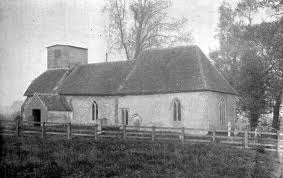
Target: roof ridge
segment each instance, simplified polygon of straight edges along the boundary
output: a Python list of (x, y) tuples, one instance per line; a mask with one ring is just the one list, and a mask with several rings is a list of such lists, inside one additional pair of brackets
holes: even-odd
[(76, 66), (70, 69), (71, 70), (66, 71), (62, 77), (58, 82), (56, 85), (58, 84), (57, 90), (57, 94), (60, 95), (61, 93), (62, 88), (64, 84), (68, 78), (70, 76), (78, 70), (79, 66)]
[[(57, 111), (55, 110), (61, 111), (72, 111), (71, 107), (69, 105), (65, 97), (66, 96), (55, 94), (41, 95), (35, 94), (34, 97), (38, 98), (43, 105), (47, 111)], [(59, 108), (54, 107), (55, 106), (51, 106), (51, 108), (50, 109), (50, 105), (53, 105), (53, 104), (57, 104), (57, 107), (59, 106)], [(62, 109), (63, 107), (63, 110)]]
[[(239, 94), (234, 88), (227, 80), (222, 74), (215, 66), (215, 65), (212, 64), (209, 58), (210, 57), (208, 57), (202, 53), (207, 60), (207, 62), (208, 62), (211, 67), (212, 65), (213, 70), (216, 71), (216, 72), (222, 79), (225, 83), (234, 93), (232, 93), (230, 94), (239, 95)], [(205, 75), (203, 76), (206, 78), (207, 78)], [(199, 53), (198, 53), (199, 55), (201, 54)], [(200, 60), (202, 59), (201, 57)]]
[(124, 88), (126, 84), (127, 81), (134, 71), (136, 69), (137, 65), (136, 62), (131, 68), (130, 70), (121, 82), (117, 89), (116, 88), (116, 92), (118, 92)]
[(70, 68), (50, 68), (52, 69), (47, 69), (46, 71), (59, 70), (68, 70)]
[(46, 104), (44, 102), (40, 97), (40, 94), (39, 96), (36, 92), (33, 97), (33, 98), (36, 97), (37, 97), (46, 110), (47, 112), (48, 110)]
[(101, 64), (107, 64), (111, 63), (109, 64), (118, 63), (130, 63), (136, 61), (134, 60), (121, 60), (119, 61), (112, 61), (104, 62), (90, 63), (86, 64), (78, 65), (78, 67), (83, 66), (100, 65)]
[(56, 93), (58, 94), (58, 91), (63, 83), (64, 83), (64, 81), (67, 77), (70, 73), (71, 74), (74, 69), (78, 67), (77, 66), (75, 67), (74, 67), (70, 69), (65, 71), (65, 72), (61, 78), (56, 84), (52, 90)]
[(54, 93), (39, 93), (35, 92), (34, 95), (41, 96), (56, 96), (60, 94)]
[(181, 49), (194, 48), (199, 47), (195, 44), (190, 44), (192, 45), (187, 45), (183, 46), (179, 45), (181, 46), (168, 47), (160, 48), (154, 48), (148, 49), (142, 52), (160, 51), (164, 51), (164, 50), (168, 51), (166, 50)]
[(56, 46), (66, 46), (74, 48), (85, 49), (83, 50), (88, 50), (88, 48), (71, 45), (65, 44), (55, 44), (53, 45), (45, 47), (48, 48)]
[(230, 85), (230, 87), (238, 96), (239, 94), (234, 88), (227, 80), (217, 68), (213, 65), (212, 66), (216, 71), (222, 78), (226, 83), (229, 87)]
[(205, 75), (204, 74), (203, 66), (201, 61), (201, 57), (199, 51), (198, 47), (197, 49), (196, 47), (195, 49), (197, 56), (198, 60), (197, 58), (200, 70), (200, 74), (206, 90), (207, 89), (208, 89)]

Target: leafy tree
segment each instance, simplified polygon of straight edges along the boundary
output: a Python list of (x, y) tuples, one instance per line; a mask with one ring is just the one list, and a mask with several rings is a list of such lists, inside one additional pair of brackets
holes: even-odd
[(256, 38), (261, 46), (262, 55), (267, 64), (268, 70), (266, 73), (267, 98), (268, 106), (272, 109), (273, 113), (273, 121), (272, 126), (277, 129), (279, 129), (279, 115), (281, 104), (282, 98), (283, 82), (282, 67), (280, 67), (280, 63), (283, 59), (283, 30), (282, 32), (283, 27), (282, 22), (283, 19), (282, 16), (280, 21), (271, 22), (267, 23), (264, 22), (257, 26), (255, 38)]
[(186, 31), (185, 28), (188, 20), (184, 18), (176, 20), (169, 17), (167, 11), (172, 4), (170, 0), (135, 0), (131, 1), (121, 0), (108, 0), (106, 5), (103, 11), (109, 15), (108, 34), (108, 46), (109, 50), (116, 49), (121, 51), (122, 48), (128, 60), (137, 58), (144, 50), (154, 47), (162, 47), (191, 42), (192, 38), (190, 32)]
[(253, 20), (254, 16), (258, 13), (259, 5), (258, 0), (243, 0), (239, 2), (238, 3), (236, 8), (236, 12), (241, 19), (242, 20), (247, 22), (249, 26), (252, 25)]
[[(273, 108), (273, 127), (278, 128), (279, 113), (282, 96), (282, 71), (279, 64), (282, 59), (282, 46), (283, 39), (282, 26), (282, 17), (278, 16), (280, 2), (277, 0), (241, 0), (234, 9), (225, 2), (219, 7), (220, 17), (220, 21), (218, 27), (218, 38), (220, 42), (220, 49), (209, 53), (216, 66), (224, 75), (227, 79), (240, 93), (240, 108), (249, 114), (250, 124), (252, 128), (256, 127), (260, 115), (267, 112), (269, 108)], [(274, 17), (272, 21), (255, 24), (254, 19), (259, 16), (259, 11), (268, 8), (273, 9), (275, 13), (270, 16)]]
[(266, 106), (266, 99), (265, 101), (266, 95), (265, 93), (266, 89), (265, 81), (264, 70), (264, 66), (261, 64), (255, 51), (248, 49), (243, 55), (241, 58), (243, 63), (241, 70), (240, 82), (238, 88), (239, 93), (240, 92), (241, 96), (240, 103), (243, 111), (245, 111), (249, 113), (250, 124), (251, 128), (255, 128), (256, 127), (261, 114), (265, 112)]

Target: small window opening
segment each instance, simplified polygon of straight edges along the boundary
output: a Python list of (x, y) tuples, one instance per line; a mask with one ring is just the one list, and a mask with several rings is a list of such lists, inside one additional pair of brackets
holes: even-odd
[(94, 101), (93, 100), (92, 107), (92, 119), (93, 121), (98, 119), (98, 106), (96, 102)]
[(121, 109), (121, 113), (122, 123), (124, 125), (128, 125), (129, 123), (129, 110), (127, 109)]
[(176, 121), (181, 121), (181, 104), (179, 100), (177, 99), (175, 99), (173, 103), (173, 120)]
[(220, 109), (219, 107), (220, 111), (220, 122), (223, 126), (225, 123), (225, 118), (226, 110), (225, 103), (225, 99), (222, 97), (220, 101), (220, 106), (219, 104)]

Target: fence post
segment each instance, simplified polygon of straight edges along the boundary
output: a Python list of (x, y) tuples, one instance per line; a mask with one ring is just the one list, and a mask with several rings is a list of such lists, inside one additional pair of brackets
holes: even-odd
[(214, 127), (213, 131), (212, 135), (213, 133), (212, 137), (212, 141), (215, 142), (216, 140), (216, 131)]
[(185, 130), (185, 128), (183, 126), (181, 129), (181, 143), (184, 144)]
[(155, 128), (156, 130), (155, 126), (152, 126), (152, 141), (155, 141)]
[[(283, 119), (281, 119), (279, 127), (278, 138), (278, 156), (282, 166), (283, 164)], [(283, 168), (281, 168), (282, 169), (281, 171), (282, 176), (283, 174)]]
[(20, 135), (20, 121), (18, 118), (16, 121), (16, 136), (19, 137)]
[(45, 136), (45, 122), (42, 123), (41, 132), (41, 137), (44, 138)]
[(123, 125), (123, 138), (125, 141), (127, 136), (126, 135), (126, 125)]
[(97, 134), (98, 130), (97, 128), (98, 126), (99, 125), (95, 124), (94, 131), (94, 135), (95, 141), (97, 141), (97, 137), (98, 133)]
[(245, 129), (244, 142), (244, 148), (248, 148), (248, 128)]
[(280, 156), (280, 128), (277, 132), (277, 151), (279, 158)]
[(228, 122), (228, 137), (231, 137), (231, 122)]
[(71, 139), (71, 123), (68, 123), (67, 126), (67, 139)]

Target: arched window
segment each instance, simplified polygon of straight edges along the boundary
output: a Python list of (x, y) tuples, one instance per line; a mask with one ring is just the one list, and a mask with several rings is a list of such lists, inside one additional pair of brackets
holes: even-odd
[(122, 108), (121, 111), (122, 124), (124, 125), (128, 125), (129, 123), (129, 110), (125, 108)]
[(177, 99), (176, 98), (173, 102), (173, 120), (176, 121), (181, 121), (182, 116), (181, 115), (181, 104), (179, 100)]
[(220, 122), (222, 125), (225, 124), (225, 117), (226, 111), (225, 100), (223, 96), (220, 101), (219, 107), (220, 111), (219, 109), (220, 115)]
[(92, 120), (97, 120), (98, 118), (98, 106), (96, 102), (94, 101), (93, 100), (92, 107)]

